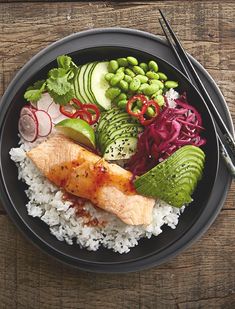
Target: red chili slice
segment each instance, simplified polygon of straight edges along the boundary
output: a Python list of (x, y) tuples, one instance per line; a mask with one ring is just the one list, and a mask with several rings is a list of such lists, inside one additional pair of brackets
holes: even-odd
[(60, 106), (60, 110), (61, 114), (62, 114), (70, 118), (73, 118), (74, 113), (67, 111), (65, 106)]
[[(90, 109), (91, 110), (95, 113), (93, 114), (90, 113), (92, 118), (92, 120), (90, 124), (93, 124), (97, 122), (100, 116), (100, 112), (98, 107), (96, 105), (89, 103), (91, 104), (83, 104), (83, 110), (86, 110), (88, 113)], [(94, 115), (94, 120), (93, 118)]]
[(78, 111), (74, 113), (72, 118), (79, 118), (87, 122), (91, 125), (92, 123), (92, 118), (91, 114), (87, 111), (83, 109), (82, 110), (78, 110)]
[(72, 99), (73, 103), (74, 103), (81, 109), (83, 109), (83, 105), (85, 105), (78, 100), (79, 99), (74, 98)]
[[(127, 112), (131, 115), (135, 117), (139, 117), (139, 116), (144, 114), (143, 110), (146, 103), (148, 102), (146, 97), (144, 95), (140, 94), (136, 95), (133, 96), (133, 97), (128, 100), (126, 110), (127, 108)], [(141, 101), (143, 105), (141, 110), (139, 112), (135, 113), (132, 109), (133, 105), (137, 100), (140, 100)]]
[[(140, 123), (145, 126), (151, 124), (155, 119), (159, 113), (160, 109), (159, 105), (153, 100), (148, 101), (146, 104), (145, 103), (142, 109), (143, 114), (140, 115), (139, 118)], [(155, 116), (151, 117), (150, 119), (146, 119), (144, 115), (146, 112), (148, 107), (150, 107), (153, 106), (155, 110)]]

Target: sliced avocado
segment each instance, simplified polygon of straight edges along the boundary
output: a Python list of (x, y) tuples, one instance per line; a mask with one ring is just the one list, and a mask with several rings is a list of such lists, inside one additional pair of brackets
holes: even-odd
[(191, 145), (187, 145), (179, 149), (171, 156), (137, 179), (134, 183), (137, 192), (143, 195), (161, 199), (173, 206), (180, 207), (191, 202), (192, 200), (191, 196), (196, 187), (199, 180), (201, 179), (205, 160), (205, 154), (200, 148)]

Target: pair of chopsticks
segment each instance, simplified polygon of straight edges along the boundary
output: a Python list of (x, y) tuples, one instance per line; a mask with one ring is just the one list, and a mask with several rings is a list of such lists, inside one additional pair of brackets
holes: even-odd
[(159, 9), (162, 19), (160, 17), (159, 20), (160, 24), (171, 48), (174, 53), (183, 73), (190, 82), (195, 85), (200, 92), (203, 98), (205, 103), (209, 109), (214, 119), (216, 126), (216, 132), (220, 147), (220, 152), (226, 164), (229, 171), (233, 178), (235, 178), (235, 141), (232, 135), (226, 126), (215, 105), (208, 93), (196, 71), (187, 54), (183, 48), (182, 45), (174, 32), (166, 18), (160, 9)]

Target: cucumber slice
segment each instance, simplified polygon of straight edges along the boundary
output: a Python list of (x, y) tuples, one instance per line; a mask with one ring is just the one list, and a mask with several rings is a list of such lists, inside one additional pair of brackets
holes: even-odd
[(89, 100), (84, 90), (84, 79), (83, 77), (87, 68), (89, 64), (86, 64), (81, 66), (81, 69), (79, 73), (78, 78), (77, 80), (80, 94), (83, 99), (82, 103), (89, 103)]
[(107, 110), (111, 108), (111, 100), (106, 97), (105, 93), (108, 88), (109, 88), (109, 84), (105, 79), (105, 74), (108, 73), (108, 62), (99, 62), (95, 66), (91, 75), (90, 85), (91, 89), (91, 92), (94, 96), (98, 105), (105, 110)]
[(93, 62), (93, 66), (91, 67), (88, 75), (88, 79), (87, 88), (90, 95), (92, 99), (92, 101), (93, 103), (98, 105), (98, 104), (95, 97), (92, 92), (91, 89), (91, 79), (92, 73), (95, 67), (98, 62)]
[(120, 137), (110, 143), (106, 148), (104, 154), (104, 159), (109, 160), (115, 160), (128, 159), (135, 153), (137, 146), (137, 139), (138, 138), (129, 136), (130, 137)]
[(77, 68), (77, 73), (76, 71), (75, 76), (73, 82), (74, 86), (75, 96), (79, 101), (83, 102), (84, 100), (80, 93), (79, 85), (78, 81), (78, 77), (80, 72), (81, 66)]
[(87, 66), (83, 75), (83, 89), (85, 94), (88, 99), (89, 100), (85, 103), (92, 103), (94, 102), (91, 94), (90, 93), (88, 88), (90, 83), (90, 79), (89, 78), (92, 67), (93, 69), (94, 64), (93, 62), (88, 64), (87, 65)]

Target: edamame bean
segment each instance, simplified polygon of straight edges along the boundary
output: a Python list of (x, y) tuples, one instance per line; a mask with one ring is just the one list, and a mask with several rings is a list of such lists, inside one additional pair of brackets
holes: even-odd
[(146, 73), (149, 69), (147, 64), (145, 63), (140, 63), (140, 65), (139, 65), (145, 72)]
[(136, 104), (138, 107), (138, 108), (142, 108), (143, 104), (139, 99), (138, 101), (137, 99)]
[(131, 69), (127, 68), (126, 67), (125, 72), (126, 74), (133, 78), (134, 76), (135, 78), (135, 74)]
[(155, 100), (159, 106), (163, 106), (165, 103), (164, 97), (162, 95), (158, 95), (154, 98), (154, 102)]
[(129, 86), (129, 89), (132, 91), (137, 91), (141, 84), (140, 80), (139, 79), (135, 77), (131, 82)]
[(118, 107), (122, 109), (125, 109), (127, 104), (127, 100), (125, 99), (121, 100), (117, 103), (117, 105)]
[(151, 107), (149, 106), (146, 111), (146, 115), (150, 117), (151, 117), (155, 116), (155, 110)]
[(141, 67), (137, 66), (133, 66), (133, 69), (134, 73), (141, 75), (145, 75), (145, 72)]
[(159, 75), (157, 73), (150, 71), (149, 70), (146, 74), (147, 77), (151, 79), (159, 79)]
[(165, 87), (169, 89), (171, 88), (175, 88), (178, 87), (178, 82), (172, 81), (166, 81), (164, 84)]
[(121, 80), (119, 84), (120, 88), (124, 91), (126, 91), (124, 92), (128, 91), (129, 85), (125, 80)]
[(116, 73), (120, 73), (120, 72), (124, 73), (125, 68), (123, 67), (119, 67), (116, 72)]
[(123, 100), (127, 99), (127, 95), (125, 93), (121, 93), (116, 99), (117, 99), (117, 101)]
[(127, 60), (129, 64), (134, 66), (138, 65), (138, 60), (134, 57), (131, 56), (127, 57)]
[(156, 93), (156, 95), (161, 95), (163, 92), (162, 88), (161, 90), (160, 88)]
[(154, 72), (158, 72), (158, 65), (155, 61), (151, 60), (152, 61), (149, 61), (148, 65), (150, 70), (153, 70)]
[(127, 67), (128, 66), (128, 62), (126, 58), (118, 58), (117, 61), (120, 67)]
[(166, 75), (164, 73), (160, 72), (158, 72), (159, 78), (161, 80), (166, 81), (168, 79)]
[(159, 90), (159, 86), (156, 84), (150, 84), (152, 85), (148, 85), (148, 87), (146, 87), (143, 91), (143, 93), (149, 96), (150, 96), (155, 93), (155, 92)]
[(132, 77), (128, 75), (125, 75), (124, 78), (125, 81), (129, 83), (132, 81)]
[(111, 100), (112, 100), (116, 97), (121, 93), (121, 90), (119, 88), (115, 87), (111, 87), (107, 89), (105, 93), (105, 94), (107, 97), (108, 98)]
[(108, 81), (109, 82), (114, 75), (114, 73), (106, 73), (105, 76), (106, 81)]
[(148, 77), (146, 76), (141, 75), (137, 75), (136, 78), (138, 78), (142, 84), (145, 83), (149, 82), (148, 81)]
[(138, 106), (135, 106), (132, 111), (137, 114), (141, 113), (140, 112), (140, 110)]
[(163, 89), (164, 88), (164, 84), (159, 80), (154, 80), (156, 79), (150, 81), (151, 85), (153, 83), (158, 85), (160, 89)]
[(111, 73), (115, 73), (119, 67), (118, 62), (115, 60), (111, 60), (108, 65), (108, 71)]
[(139, 94), (140, 93), (144, 92), (144, 89), (150, 85), (146, 83), (144, 83), (142, 84), (141, 85), (138, 90)]
[(110, 83), (111, 86), (116, 86), (124, 77), (124, 73), (122, 72), (118, 73), (117, 73), (111, 78)]

